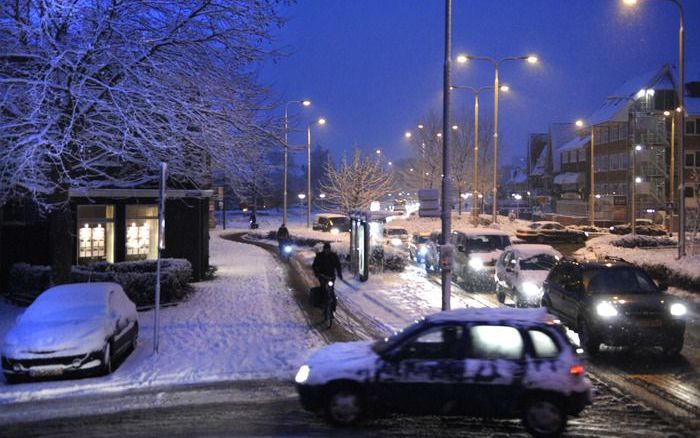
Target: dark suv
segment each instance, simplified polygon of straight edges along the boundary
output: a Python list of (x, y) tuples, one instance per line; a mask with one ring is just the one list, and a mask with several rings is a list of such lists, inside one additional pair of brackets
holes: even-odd
[(666, 285), (657, 286), (643, 269), (619, 259), (606, 259), (602, 261), (584, 263), (566, 259), (552, 269), (543, 285), (542, 305), (579, 334), (581, 346), (591, 355), (597, 354), (602, 343), (613, 346), (661, 346), (666, 355), (673, 356), (679, 354), (683, 346), (685, 326), (685, 306), (664, 293)]

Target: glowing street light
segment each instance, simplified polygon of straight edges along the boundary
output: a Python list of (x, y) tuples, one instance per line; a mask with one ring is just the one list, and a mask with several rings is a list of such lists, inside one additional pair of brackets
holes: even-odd
[(410, 139), (412, 137), (412, 133), (410, 131), (406, 131), (404, 135), (406, 137), (404, 138)]
[(516, 61), (521, 60), (533, 64), (538, 63), (538, 58), (534, 55), (507, 57), (496, 60), (490, 57), (482, 57), (472, 56), (464, 54), (457, 55), (457, 62), (463, 64), (470, 60), (477, 60), (490, 62), (494, 67), (494, 83), (493, 87), (494, 93), (494, 126), (493, 179), (492, 189), (493, 193), (492, 218), (493, 223), (498, 223), (497, 212), (497, 189), (498, 167), (498, 104), (500, 87), (499, 86), (499, 70), (502, 63), (508, 61)]

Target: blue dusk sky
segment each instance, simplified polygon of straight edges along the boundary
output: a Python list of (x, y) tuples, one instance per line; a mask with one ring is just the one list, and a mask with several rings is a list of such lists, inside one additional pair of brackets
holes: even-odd
[[(290, 113), (299, 114), (296, 126), (305, 130), (307, 121), (322, 116), (328, 119), (327, 125), (313, 128), (313, 143), (329, 148), (336, 158), (356, 145), (369, 153), (380, 147), (388, 159), (395, 161), (408, 156), (410, 149), (404, 137), (431, 109), (441, 116), (444, 39), (444, 0), (301, 0), (282, 9), (288, 23), (276, 32), (274, 46), (287, 54), (262, 67), (260, 77), (280, 102), (309, 97), (313, 102), (312, 108), (290, 107)], [(629, 8), (618, 0), (453, 0), (453, 58), (462, 53), (495, 58), (536, 54), (541, 62), (535, 66), (521, 61), (503, 63), (499, 79), (511, 87), (511, 92), (501, 96), (499, 110), (501, 157), (507, 162), (525, 155), (528, 133), (546, 132), (550, 123), (571, 121), (588, 116), (626, 80), (667, 63), (678, 64), (678, 12), (672, 1), (640, 0), (636, 8)], [(686, 63), (700, 62), (700, 1), (681, 0), (685, 7)], [(477, 87), (493, 84), (493, 68), (490, 63), (473, 61), (466, 65), (453, 63), (452, 84)], [(468, 106), (470, 117), (474, 98), (469, 92), (455, 91), (452, 98), (453, 116)], [(481, 118), (492, 114), (492, 93), (481, 98)], [(290, 135), (290, 144), (304, 144), (305, 134)]]

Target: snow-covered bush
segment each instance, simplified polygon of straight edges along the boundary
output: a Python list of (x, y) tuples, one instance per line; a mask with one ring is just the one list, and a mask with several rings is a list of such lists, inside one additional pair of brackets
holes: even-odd
[[(81, 265), (73, 266), (71, 272), (71, 282), (89, 282), (108, 281), (120, 284), (129, 298), (138, 306), (148, 306), (154, 303), (156, 276), (156, 260), (145, 260), (141, 261), (113, 263), (100, 262), (85, 266)], [(191, 263), (184, 259), (161, 259), (161, 302), (175, 302), (183, 300), (191, 289), (187, 283), (191, 280), (192, 272)], [(47, 266), (35, 266), (24, 264), (15, 264), (11, 270), (8, 288), (11, 295), (36, 296), (51, 286), (51, 268)]]
[(392, 249), (387, 250), (389, 251), (384, 251), (384, 269), (396, 272), (403, 272), (408, 263), (407, 254), (403, 252)]
[(626, 248), (644, 248), (677, 246), (677, 241), (669, 238), (638, 235), (627, 235), (621, 238), (611, 241), (611, 245)]

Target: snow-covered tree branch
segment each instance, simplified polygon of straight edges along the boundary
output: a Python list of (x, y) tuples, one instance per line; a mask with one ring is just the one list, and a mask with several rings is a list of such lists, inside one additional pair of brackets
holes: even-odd
[(173, 181), (194, 187), (207, 183), (212, 163), (222, 165), (232, 179), (251, 176), (247, 150), (271, 143), (264, 111), (265, 91), (257, 84), (250, 65), (267, 55), (260, 47), (269, 39), (269, 27), (281, 24), (272, 1), (220, 0), (181, 0), (173, 3), (156, 0), (121, 0), (61, 1), (17, 0), (0, 5), (0, 137), (3, 150), (0, 162), (0, 205), (11, 196), (31, 196), (46, 212), (66, 204), (68, 188), (119, 187), (147, 184), (156, 177), (157, 162), (167, 161)]
[(355, 149), (352, 159), (349, 163), (345, 155), (342, 159), (339, 168), (335, 168), (330, 160), (326, 162), (325, 171), (325, 181), (321, 182), (321, 187), (325, 194), (327, 203), (338, 205), (343, 212), (348, 212), (353, 209), (364, 209), (369, 208), (371, 202), (379, 200), (392, 190), (393, 184), (393, 176), (383, 168), (380, 160), (369, 155), (364, 155), (359, 149)]

